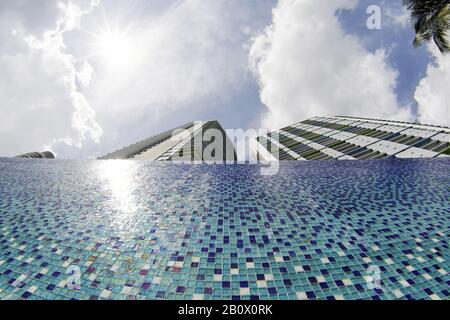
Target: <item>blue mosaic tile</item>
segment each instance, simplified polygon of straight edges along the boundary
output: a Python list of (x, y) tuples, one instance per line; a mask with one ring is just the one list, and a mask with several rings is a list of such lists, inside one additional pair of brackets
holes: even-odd
[(450, 160), (444, 159), (391, 159), (379, 161), (330, 161), (281, 163), (279, 175), (260, 176), (261, 165), (187, 165), (126, 161), (56, 161), (0, 159), (0, 299), (216, 299), (239, 300), (280, 299), (449, 299), (449, 266)]

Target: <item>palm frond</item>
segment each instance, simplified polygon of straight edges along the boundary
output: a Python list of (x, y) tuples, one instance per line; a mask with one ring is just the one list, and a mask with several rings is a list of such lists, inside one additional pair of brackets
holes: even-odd
[(450, 27), (450, 0), (403, 0), (403, 3), (411, 13), (411, 21), (415, 27), (416, 35), (414, 42), (414, 46), (418, 46), (432, 39), (436, 44), (441, 52), (447, 53), (450, 52), (450, 45), (447, 32)]

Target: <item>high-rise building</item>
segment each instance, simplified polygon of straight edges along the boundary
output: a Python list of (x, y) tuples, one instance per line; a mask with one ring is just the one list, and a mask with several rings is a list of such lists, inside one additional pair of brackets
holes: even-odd
[(335, 117), (316, 117), (281, 129), (262, 136), (257, 137), (253, 152), (255, 157), (259, 160), (269, 161), (280, 160), (327, 160), (331, 159), (348, 160), (382, 159), (388, 157), (406, 158), (441, 157), (450, 157), (450, 128), (401, 122), (349, 117), (343, 116)]
[(16, 156), (16, 158), (35, 159), (55, 159), (55, 155), (50, 151), (47, 151), (43, 152), (32, 152)]
[(100, 160), (117, 159), (150, 160), (155, 161), (236, 161), (237, 158), (234, 146), (224, 130), (221, 126), (218, 121), (210, 121), (202, 122), (199, 121), (186, 124), (159, 134), (116, 151), (99, 158)]

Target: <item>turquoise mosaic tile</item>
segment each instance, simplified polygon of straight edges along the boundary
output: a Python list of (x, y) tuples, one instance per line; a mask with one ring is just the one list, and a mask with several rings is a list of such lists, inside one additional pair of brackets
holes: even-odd
[(450, 161), (446, 159), (391, 159), (379, 161), (332, 161), (280, 163), (280, 173), (274, 176), (260, 176), (260, 165), (188, 165), (127, 161), (57, 161), (0, 159), (0, 299), (217, 299), (240, 300), (275, 299), (449, 299), (449, 273)]

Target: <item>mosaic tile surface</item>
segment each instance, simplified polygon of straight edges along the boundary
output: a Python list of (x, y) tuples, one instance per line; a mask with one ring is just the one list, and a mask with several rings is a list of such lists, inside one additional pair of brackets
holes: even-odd
[[(0, 159), (0, 299), (299, 299), (449, 299), (450, 160), (444, 159), (363, 161), (328, 161), (283, 163), (277, 176), (260, 176), (260, 165), (182, 165), (125, 161), (57, 161)], [(80, 274), (79, 288), (72, 286), (78, 269)], [(374, 281), (379, 273), (382, 282)]]

